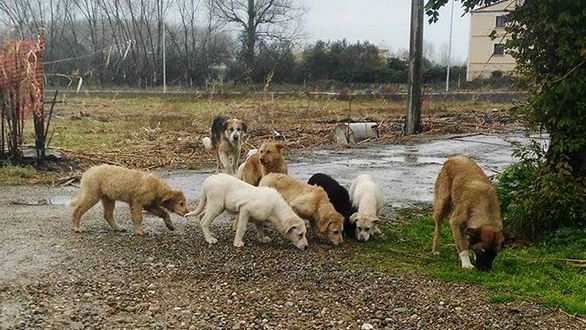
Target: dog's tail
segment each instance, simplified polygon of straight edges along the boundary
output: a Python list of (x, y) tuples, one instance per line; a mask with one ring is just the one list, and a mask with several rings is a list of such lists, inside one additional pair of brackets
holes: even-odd
[(247, 160), (254, 155), (258, 153), (258, 149), (252, 149), (250, 150), (249, 150), (247, 154), (245, 162)]
[(202, 142), (206, 150), (211, 151), (213, 149), (213, 145), (211, 139), (208, 137), (204, 137), (202, 140)]
[(202, 193), (202, 196), (198, 205), (196, 209), (186, 214), (185, 217), (196, 216), (199, 218), (200, 216), (203, 212), (204, 211), (207, 200), (207, 197), (205, 193)]

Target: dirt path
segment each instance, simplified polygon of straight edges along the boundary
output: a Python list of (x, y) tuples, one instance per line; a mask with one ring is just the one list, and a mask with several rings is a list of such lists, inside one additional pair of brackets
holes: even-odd
[[(234, 235), (225, 216), (212, 227), (221, 242), (216, 246), (208, 247), (196, 223), (175, 217), (177, 231), (169, 232), (160, 220), (147, 216), (145, 230), (150, 234), (142, 239), (129, 233), (114, 233), (109, 230), (98, 206), (91, 210), (83, 220), (87, 233), (75, 234), (70, 229), (70, 212), (62, 205), (22, 206), (8, 203), (22, 195), (29, 201), (49, 200), (60, 201), (76, 192), (76, 188), (2, 187), (0, 191), (0, 328), (96, 328), (287, 329), (304, 329), (317, 328), (338, 329), (366, 327), (399, 329), (410, 328), (512, 328), (539, 329), (554, 328), (577, 329), (581, 327), (570, 318), (541, 305), (526, 303), (491, 304), (486, 301), (487, 292), (479, 287), (462, 284), (446, 283), (415, 275), (399, 276), (391, 274), (349, 270), (345, 266), (351, 256), (359, 251), (353, 242), (336, 249), (324, 244), (314, 244), (309, 251), (298, 251), (271, 230), (272, 242), (265, 246), (255, 241), (252, 229), (247, 232), (245, 249), (237, 250), (230, 245)], [(121, 206), (115, 211), (120, 224), (131, 229), (127, 206)]]

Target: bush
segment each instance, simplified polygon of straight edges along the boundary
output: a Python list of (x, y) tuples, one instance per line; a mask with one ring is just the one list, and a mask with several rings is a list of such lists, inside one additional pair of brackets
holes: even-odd
[(567, 227), (582, 228), (586, 223), (586, 180), (576, 179), (572, 174), (572, 167), (567, 162), (559, 162), (552, 166), (547, 164), (541, 147), (536, 146), (516, 153), (522, 160), (518, 163), (506, 169), (498, 178), (498, 189), (505, 226), (513, 235), (521, 239), (534, 240), (543, 238), (561, 228)]

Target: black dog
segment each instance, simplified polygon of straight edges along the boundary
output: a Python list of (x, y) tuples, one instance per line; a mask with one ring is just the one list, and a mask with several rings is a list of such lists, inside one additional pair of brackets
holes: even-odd
[(342, 215), (345, 219), (344, 224), (344, 233), (347, 238), (355, 238), (356, 224), (350, 222), (350, 216), (357, 211), (352, 206), (347, 189), (342, 186), (334, 179), (328, 175), (321, 173), (316, 173), (308, 180), (308, 184), (320, 186), (324, 189), (336, 211)]

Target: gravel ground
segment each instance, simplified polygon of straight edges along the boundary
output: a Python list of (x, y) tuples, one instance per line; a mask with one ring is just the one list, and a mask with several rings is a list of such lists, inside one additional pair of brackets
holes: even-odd
[(30, 200), (41, 200), (50, 196), (75, 194), (75, 188), (0, 187), (0, 328), (119, 328), (258, 329), (482, 329), (580, 329), (581, 325), (569, 317), (539, 304), (518, 302), (503, 304), (488, 304), (486, 291), (476, 286), (443, 282), (420, 276), (344, 270), (343, 264), (358, 250), (352, 242), (336, 249), (325, 244), (315, 244), (307, 251), (299, 251), (271, 231), (272, 242), (265, 245), (255, 242), (253, 229), (249, 229), (243, 250), (232, 247), (233, 234), (226, 216), (213, 227), (220, 241), (216, 246), (208, 247), (196, 223), (175, 216), (176, 232), (168, 231), (161, 220), (149, 216), (145, 220), (146, 237), (132, 236), (127, 207), (122, 205), (115, 210), (118, 222), (129, 230), (124, 233), (112, 233), (101, 215), (101, 207), (95, 206), (82, 221), (88, 231), (82, 234), (72, 233), (69, 210), (62, 205), (21, 206), (8, 203), (24, 195)]

